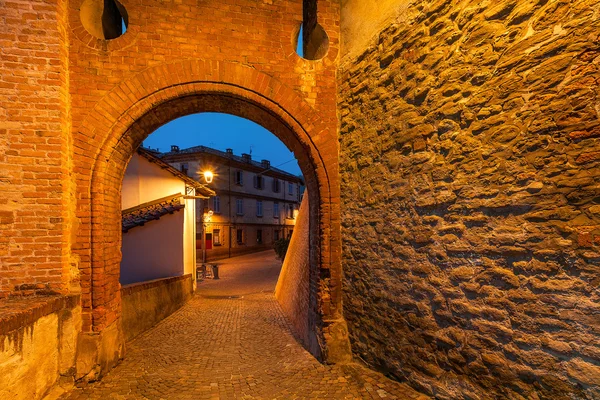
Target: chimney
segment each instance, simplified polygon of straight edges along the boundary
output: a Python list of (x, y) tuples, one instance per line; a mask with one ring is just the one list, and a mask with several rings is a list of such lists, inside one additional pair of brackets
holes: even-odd
[(228, 156), (232, 156), (233, 154), (233, 150), (231, 148), (227, 148), (226, 151), (226, 152)]
[(251, 160), (251, 155), (246, 153), (242, 153), (242, 159), (246, 162), (250, 162)]
[(268, 160), (263, 159), (262, 161), (261, 159), (261, 164), (263, 168), (267, 169), (270, 168), (270, 161)]
[(179, 146), (175, 145), (171, 145), (171, 152), (179, 152), (180, 148), (179, 150)]

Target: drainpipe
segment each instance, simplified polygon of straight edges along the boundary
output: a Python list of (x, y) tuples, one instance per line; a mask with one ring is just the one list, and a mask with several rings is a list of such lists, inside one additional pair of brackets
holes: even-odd
[(202, 240), (202, 263), (205, 264), (206, 262), (206, 230), (207, 224), (203, 221), (202, 227), (203, 225)]

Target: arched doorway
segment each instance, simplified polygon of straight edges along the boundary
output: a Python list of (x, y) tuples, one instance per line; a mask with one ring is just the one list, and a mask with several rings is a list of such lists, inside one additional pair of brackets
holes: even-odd
[(208, 64), (190, 61), (176, 65), (179, 74), (163, 67), (146, 71), (132, 81), (125, 82), (107, 96), (90, 115), (90, 124), (83, 124), (89, 132), (83, 133), (84, 143), (75, 143), (75, 157), (84, 156), (90, 162), (84, 148), (95, 151), (87, 189), (85, 180), (80, 180), (80, 186), (89, 191), (89, 203), (81, 201), (78, 211), (84, 223), (79, 233), (81, 239), (91, 241), (90, 263), (81, 263), (85, 322), (83, 346), (96, 352), (82, 367), (81, 375), (90, 367), (97, 364), (105, 372), (122, 356), (122, 335), (119, 324), (121, 302), (119, 276), (121, 230), (120, 221), (120, 192), (125, 168), (133, 153), (146, 137), (161, 125), (181, 116), (205, 111), (227, 113), (254, 121), (273, 133), (294, 152), (305, 178), (310, 204), (310, 291), (308, 308), (310, 337), (308, 350), (320, 359), (331, 362), (347, 359), (350, 355), (346, 327), (341, 311), (341, 284), (338, 169), (335, 136), (335, 127), (325, 127), (312, 108), (292, 91), (268, 76), (238, 65), (222, 63)]

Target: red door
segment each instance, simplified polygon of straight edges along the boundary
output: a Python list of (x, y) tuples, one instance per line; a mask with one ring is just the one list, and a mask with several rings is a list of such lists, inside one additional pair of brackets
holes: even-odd
[(212, 249), (212, 233), (206, 233), (206, 250), (208, 250)]

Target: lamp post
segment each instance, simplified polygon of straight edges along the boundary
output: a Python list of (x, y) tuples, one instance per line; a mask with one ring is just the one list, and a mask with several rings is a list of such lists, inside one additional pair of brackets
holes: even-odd
[[(202, 263), (204, 264), (206, 261), (206, 235), (207, 221), (209, 223), (214, 211), (203, 212), (202, 221)], [(201, 173), (206, 183), (209, 184), (213, 182), (214, 175), (212, 171), (206, 170)], [(207, 209), (208, 207), (204, 208)]]
[[(213, 214), (213, 211), (209, 211), (205, 212), (203, 211), (202, 220), (202, 263), (204, 264), (206, 261), (206, 233), (207, 223), (210, 222), (211, 218)], [(209, 184), (213, 182), (214, 175), (212, 171), (206, 170), (201, 173), (206, 183)], [(203, 207), (204, 210), (208, 210), (208, 207)]]
[[(204, 207), (204, 202), (207, 197), (203, 197), (202, 203), (202, 227), (201, 231), (202, 239), (201, 243), (202, 251), (202, 263), (203, 271), (202, 275), (203, 279), (206, 270), (205, 266), (206, 258), (206, 234), (207, 222), (210, 222), (211, 216), (213, 215), (213, 211), (204, 211), (209, 209), (208, 207)], [(209, 170), (201, 172), (200, 170), (197, 170), (197, 175), (202, 176), (207, 184), (212, 183), (214, 176), (214, 174)], [(194, 242), (194, 250), (198, 249), (197, 248), (197, 241)], [(197, 269), (197, 276), (200, 276), (200, 270)], [(196, 219), (195, 227), (197, 228), (198, 219)], [(196, 235), (194, 235), (195, 239), (196, 240)]]
[(206, 233), (207, 223), (210, 222), (211, 218), (213, 214), (212, 210), (205, 213), (204, 213), (202, 218), (203, 224), (203, 231), (202, 252), (202, 263), (204, 264), (206, 261)]

